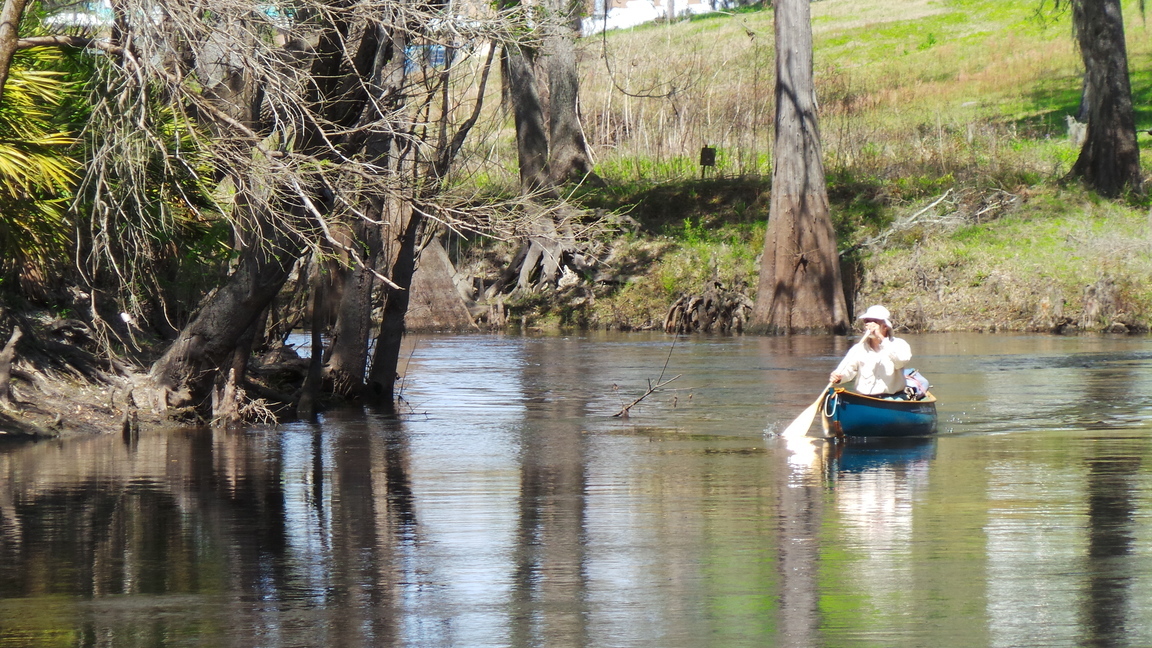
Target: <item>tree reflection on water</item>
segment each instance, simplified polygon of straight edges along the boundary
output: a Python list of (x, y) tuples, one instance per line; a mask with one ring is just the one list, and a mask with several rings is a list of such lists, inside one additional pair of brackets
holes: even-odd
[[(841, 351), (835, 339), (702, 338), (678, 342), (672, 357), (663, 336), (477, 337), (423, 339), (413, 356), (407, 397), (425, 414), (394, 419), (363, 411), (328, 412), (319, 422), (241, 431), (183, 430), (0, 447), (0, 645), (159, 646), (850, 646), (1152, 645), (1152, 564), (1140, 549), (1152, 536), (1152, 479), (1145, 472), (1151, 404), (1145, 394), (1118, 398), (1119, 385), (1146, 381), (1149, 341), (1017, 340), (1008, 354), (1005, 340), (942, 335), (913, 340), (952, 432), (930, 439), (880, 443), (805, 441), (797, 445), (764, 433), (803, 409)], [(612, 385), (641, 392), (667, 360), (682, 377), (680, 391), (653, 395), (624, 421), (610, 417), (620, 406)], [(1074, 381), (1034, 358), (1041, 352), (1094, 366)], [(1025, 417), (993, 418), (1025, 395), (1034, 400)], [(999, 373), (975, 380), (964, 372), (992, 365)]]

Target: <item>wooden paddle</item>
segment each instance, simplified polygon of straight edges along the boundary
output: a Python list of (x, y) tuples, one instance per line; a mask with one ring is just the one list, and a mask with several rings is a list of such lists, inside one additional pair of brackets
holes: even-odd
[(821, 406), (827, 394), (827, 390), (834, 384), (830, 381), (821, 392), (819, 397), (809, 406), (791, 423), (784, 429), (780, 436), (787, 438), (796, 438), (806, 436), (812, 424), (817, 412)]

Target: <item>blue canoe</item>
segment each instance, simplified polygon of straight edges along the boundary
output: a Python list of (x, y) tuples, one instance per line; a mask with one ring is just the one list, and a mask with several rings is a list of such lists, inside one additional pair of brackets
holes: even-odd
[(821, 418), (825, 436), (882, 437), (904, 437), (929, 436), (935, 434), (937, 427), (936, 398), (929, 392), (922, 400), (891, 400), (876, 398), (847, 391), (841, 387), (829, 391), (822, 405)]

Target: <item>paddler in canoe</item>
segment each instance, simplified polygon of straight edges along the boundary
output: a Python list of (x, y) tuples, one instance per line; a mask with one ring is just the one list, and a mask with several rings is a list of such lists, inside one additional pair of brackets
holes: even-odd
[[(865, 332), (860, 341), (851, 348), (839, 365), (830, 375), (830, 382), (818, 398), (780, 434), (786, 438), (805, 437), (816, 414), (820, 412), (825, 436), (921, 436), (933, 434), (936, 428), (935, 398), (929, 393), (927, 380), (913, 369), (907, 369), (911, 376), (906, 377), (905, 368), (912, 355), (909, 343), (893, 335), (890, 312), (885, 307), (877, 305), (868, 308), (859, 318), (863, 323)], [(854, 379), (856, 392), (850, 392), (840, 388), (832, 389), (833, 385)]]
[(906, 380), (903, 370), (912, 358), (911, 348), (906, 341), (893, 335), (891, 315), (888, 309), (880, 305), (873, 305), (857, 318), (863, 322), (864, 333), (860, 341), (851, 348), (839, 365), (830, 375), (830, 383), (837, 384), (855, 379), (854, 391), (860, 394), (889, 399), (906, 399)]

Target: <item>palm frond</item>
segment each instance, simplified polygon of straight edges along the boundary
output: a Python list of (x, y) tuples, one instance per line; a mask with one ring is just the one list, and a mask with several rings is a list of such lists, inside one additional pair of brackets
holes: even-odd
[(0, 278), (13, 273), (49, 276), (45, 270), (67, 259), (71, 229), (67, 216), (67, 208), (77, 176), (78, 163), (67, 154), (76, 139), (54, 122), (54, 115), (67, 88), (64, 75), (59, 72), (31, 67), (31, 63), (41, 64), (51, 59), (50, 54), (22, 52), (12, 69), (0, 101), (0, 254), (4, 255), (0, 268)]

